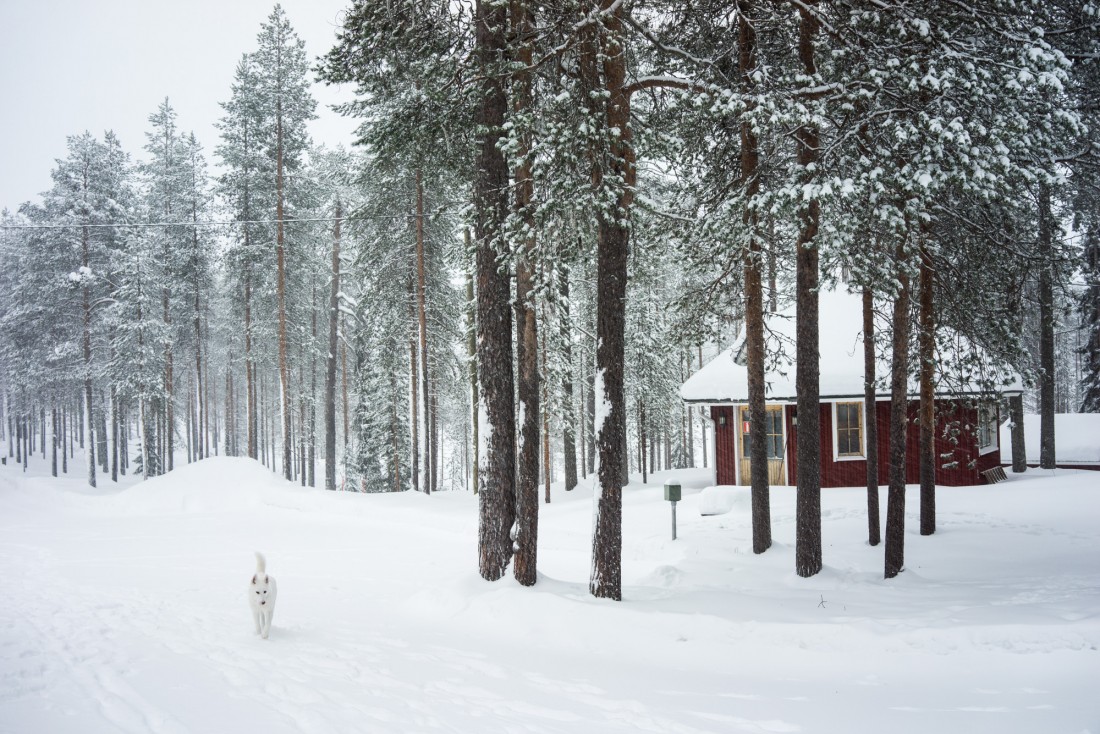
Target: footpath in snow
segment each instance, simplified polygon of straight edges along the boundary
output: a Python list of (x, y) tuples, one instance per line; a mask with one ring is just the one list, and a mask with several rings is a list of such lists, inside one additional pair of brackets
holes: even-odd
[[(824, 572), (808, 580), (794, 575), (794, 489), (772, 488), (773, 548), (753, 556), (747, 489), (717, 489), (725, 514), (701, 517), (699, 505), (710, 476), (703, 470), (659, 474), (647, 487), (636, 482), (624, 491), (623, 603), (588, 596), (592, 487), (566, 492), (555, 486), (551, 505), (541, 505), (538, 585), (523, 589), (510, 578), (488, 584), (477, 575), (477, 497), (464, 493), (364, 495), (300, 488), (249, 460), (217, 458), (186, 466), (165, 477), (90, 490), (76, 478), (25, 475), (9, 463), (0, 473), (0, 733), (464, 732), (835, 732), (1100, 733), (1100, 473), (1033, 470), (991, 487), (939, 488), (939, 529), (933, 537), (918, 536), (918, 491), (909, 491), (905, 573), (883, 581), (883, 548), (866, 544), (865, 489), (823, 490)], [(256, 550), (264, 552), (280, 591), (270, 640), (256, 637), (245, 597)], [(674, 475), (684, 482), (677, 541), (672, 540), (660, 483)]]

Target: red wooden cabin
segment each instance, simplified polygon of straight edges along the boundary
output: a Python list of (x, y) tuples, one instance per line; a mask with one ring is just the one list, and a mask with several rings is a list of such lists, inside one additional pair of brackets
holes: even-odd
[[(841, 291), (820, 292), (821, 350), (820, 426), (821, 483), (823, 487), (865, 486), (868, 451), (877, 451), (879, 484), (887, 484), (890, 399), (888, 392), (876, 396), (877, 446), (868, 447), (865, 426), (861, 297)], [(759, 435), (768, 443), (770, 483), (792, 485), (796, 483), (798, 434), (794, 367), (780, 359), (768, 359), (777, 367), (766, 374), (768, 419), (762, 430), (754, 430), (748, 420), (747, 370), (744, 364), (743, 338), (698, 371), (680, 389), (685, 402), (709, 406), (714, 426), (714, 465), (717, 485), (749, 484), (749, 442)], [(1002, 465), (999, 441), (999, 399), (987, 390), (968, 389), (965, 381), (955, 379), (952, 389), (936, 392), (936, 483), (949, 486), (983, 484), (982, 472)], [(911, 386), (906, 452), (906, 482), (919, 483), (917, 398), (915, 386)], [(768, 315), (771, 344), (788, 343), (784, 351), (793, 353), (794, 312)], [(1022, 389), (1018, 377), (999, 389), (1002, 395), (1018, 394)], [(887, 374), (885, 365), (878, 366), (880, 377)]]

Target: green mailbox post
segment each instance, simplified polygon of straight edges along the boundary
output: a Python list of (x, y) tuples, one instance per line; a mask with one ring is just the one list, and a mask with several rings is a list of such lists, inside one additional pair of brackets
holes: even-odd
[(677, 537), (676, 516), (676, 504), (681, 498), (681, 486), (678, 480), (673, 479), (666, 481), (664, 488), (664, 498), (671, 503), (672, 531), (672, 538), (674, 541)]

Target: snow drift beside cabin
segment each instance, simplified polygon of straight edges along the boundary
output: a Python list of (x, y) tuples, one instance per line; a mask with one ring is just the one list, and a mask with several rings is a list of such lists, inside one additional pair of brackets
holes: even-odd
[[(862, 314), (862, 296), (840, 287), (836, 290), (822, 290), (820, 294), (819, 319), (820, 392), (821, 398), (862, 397), (864, 393)], [(680, 388), (681, 397), (687, 402), (730, 403), (747, 402), (747, 366), (737, 364), (735, 358), (746, 340), (743, 327), (732, 347), (722, 352), (690, 377)], [(793, 304), (781, 311), (765, 314), (767, 363), (766, 368), (766, 400), (771, 401), (794, 401), (797, 395), (794, 356), (795, 317)], [(976, 393), (981, 391), (977, 383), (966, 380), (954, 379), (944, 386), (943, 394)], [(1010, 393), (1022, 391), (1022, 380), (1013, 372), (1013, 379), (1001, 388), (1002, 392)], [(877, 368), (880, 383), (889, 375), (889, 363), (880, 356)], [(915, 397), (918, 392), (917, 382), (911, 380), (909, 393)], [(878, 395), (889, 398), (888, 388), (879, 384)], [(882, 329), (880, 318), (876, 324)]]

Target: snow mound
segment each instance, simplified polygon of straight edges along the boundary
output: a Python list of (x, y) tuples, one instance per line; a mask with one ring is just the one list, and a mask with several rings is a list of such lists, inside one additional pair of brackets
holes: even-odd
[(748, 487), (734, 486), (713, 486), (705, 488), (700, 496), (699, 509), (700, 515), (705, 516), (722, 515), (728, 513), (736, 507), (747, 510), (751, 507), (751, 491)]

